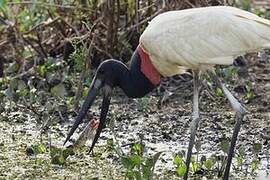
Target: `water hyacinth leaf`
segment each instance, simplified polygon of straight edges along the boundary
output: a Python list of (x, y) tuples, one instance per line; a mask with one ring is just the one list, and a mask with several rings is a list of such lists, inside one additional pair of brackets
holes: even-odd
[(178, 166), (182, 165), (184, 162), (182, 158), (183, 157), (181, 157), (178, 155), (177, 154), (174, 158), (174, 159), (173, 163)]
[(191, 169), (194, 174), (196, 172), (198, 168), (198, 164), (196, 162), (192, 162), (191, 165)]
[(216, 95), (221, 97), (222, 95), (223, 97), (223, 93), (222, 89), (217, 87), (215, 90)]
[(183, 166), (181, 166), (177, 167), (176, 171), (178, 176), (183, 177), (185, 175), (186, 171), (187, 170), (185, 165)]
[(46, 152), (46, 148), (45, 144), (39, 144), (38, 147), (38, 152), (41, 153), (45, 153)]
[(244, 161), (244, 160), (241, 156), (237, 156), (236, 158), (237, 162), (237, 166), (238, 168), (243, 165)]
[[(82, 97), (86, 98), (84, 97), (86, 97), (88, 93), (89, 87), (84, 87), (82, 93)], [(77, 92), (77, 89), (76, 90)]]
[(214, 164), (212, 160), (210, 159), (206, 159), (208, 160), (204, 161), (204, 167), (205, 165), (206, 169), (211, 170), (211, 168), (212, 168)]
[(191, 159), (191, 169), (194, 174), (197, 170), (198, 168), (198, 165), (194, 156), (192, 156)]
[(251, 167), (252, 171), (256, 170), (258, 167), (259, 161), (257, 160), (253, 160), (251, 163)]
[(45, 65), (39, 65), (38, 67), (37, 65), (37, 70), (39, 74), (43, 77), (45, 77), (45, 75), (47, 71), (47, 66)]
[(57, 85), (52, 88), (51, 91), (52, 95), (58, 97), (64, 98), (66, 96), (67, 92), (65, 87), (63, 83), (61, 83)]

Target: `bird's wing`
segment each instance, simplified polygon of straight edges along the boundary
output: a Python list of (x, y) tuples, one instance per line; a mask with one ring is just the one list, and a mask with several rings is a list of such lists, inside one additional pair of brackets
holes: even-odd
[(140, 42), (152, 59), (154, 66), (165, 63), (161, 61), (166, 61), (167, 65), (177, 64), (179, 66), (184, 66), (190, 68), (199, 68), (198, 66), (205, 64), (211, 65), (218, 64), (231, 64), (234, 58), (243, 54), (261, 49), (270, 47), (270, 21), (267, 20), (245, 11), (230, 7), (214, 7), (210, 8), (202, 8), (180, 11), (175, 11), (162, 14), (153, 19), (140, 38)]

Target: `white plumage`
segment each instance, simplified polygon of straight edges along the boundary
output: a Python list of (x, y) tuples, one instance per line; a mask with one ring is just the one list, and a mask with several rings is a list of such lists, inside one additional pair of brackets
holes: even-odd
[(221, 89), (230, 102), (232, 107), (236, 113), (235, 118), (235, 125), (232, 138), (223, 179), (228, 180), (234, 149), (243, 118), (247, 112), (240, 103), (231, 93), (211, 69), (215, 64), (224, 65), (230, 65), (237, 56), (242, 55), (248, 52), (254, 52), (264, 48), (270, 48), (270, 21), (248, 12), (236, 8), (223, 6), (209, 7), (167, 12), (155, 17), (149, 24), (141, 36), (140, 41), (141, 46), (150, 57), (152, 63), (160, 74), (165, 77), (183, 73), (188, 69), (193, 69), (194, 83), (193, 109), (191, 126), (190, 131), (190, 137), (186, 159), (187, 172), (185, 174), (184, 179), (187, 180), (188, 176), (189, 166), (191, 159), (193, 146), (195, 141), (195, 136), (200, 119), (199, 106), (200, 71), (206, 71)]
[(227, 65), (232, 64), (235, 58), (248, 52), (253, 52), (261, 49), (270, 47), (270, 21), (253, 14), (233, 7), (221, 6), (211, 7), (190, 9), (179, 11), (170, 11), (157, 16), (151, 21), (141, 36), (140, 41), (144, 49), (149, 55), (152, 62), (161, 75), (166, 76), (170, 76), (184, 72), (185, 69), (202, 70), (210, 68), (216, 64), (220, 64)]

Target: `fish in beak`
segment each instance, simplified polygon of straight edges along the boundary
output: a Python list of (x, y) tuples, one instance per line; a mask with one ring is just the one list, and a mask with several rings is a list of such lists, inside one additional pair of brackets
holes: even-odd
[(91, 86), (90, 86), (88, 94), (79, 112), (79, 115), (77, 116), (75, 121), (65, 140), (64, 145), (66, 144), (66, 143), (71, 137), (82, 121), (83, 119), (86, 115), (89, 108), (90, 108), (94, 101), (98, 93), (101, 88), (103, 89), (103, 98), (101, 110), (100, 119), (98, 127), (94, 138), (92, 142), (92, 144), (90, 148), (90, 152), (91, 152), (95, 145), (100, 135), (102, 130), (105, 126), (106, 122), (106, 118), (109, 108), (110, 101), (111, 97), (111, 93), (112, 89), (111, 86), (107, 85), (105, 81), (105, 83), (99, 78), (96, 75), (93, 80)]

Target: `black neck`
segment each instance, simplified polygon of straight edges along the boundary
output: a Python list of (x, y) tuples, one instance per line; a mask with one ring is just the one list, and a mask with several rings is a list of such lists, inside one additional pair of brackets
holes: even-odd
[(138, 98), (142, 97), (153, 90), (155, 87), (146, 77), (141, 71), (141, 60), (137, 50), (133, 53), (131, 60), (131, 65), (130, 70), (125, 66), (121, 66), (121, 68), (117, 73), (119, 74), (118, 79), (118, 83), (119, 87), (123, 90), (128, 97), (134, 98)]

